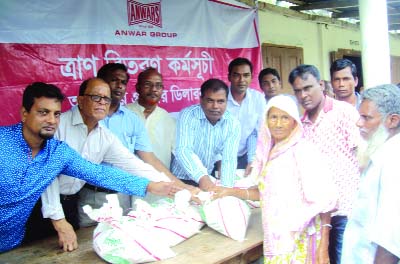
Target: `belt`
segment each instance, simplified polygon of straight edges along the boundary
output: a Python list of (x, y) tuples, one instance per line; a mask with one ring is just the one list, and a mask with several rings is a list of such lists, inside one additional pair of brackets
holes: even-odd
[(87, 183), (84, 185), (84, 189), (85, 188), (92, 190), (96, 192), (102, 192), (111, 194), (116, 193), (118, 192), (113, 190), (112, 190), (100, 187), (98, 187)]
[(66, 195), (60, 194), (60, 200), (62, 201), (66, 201), (77, 200), (79, 199), (79, 195), (77, 192), (76, 194), (68, 195)]

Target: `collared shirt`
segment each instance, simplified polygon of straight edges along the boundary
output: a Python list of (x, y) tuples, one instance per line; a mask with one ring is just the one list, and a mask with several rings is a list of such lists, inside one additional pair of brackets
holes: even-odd
[(230, 113), (239, 120), (241, 127), (241, 135), (238, 153), (237, 152), (237, 156), (242, 156), (247, 153), (248, 161), (249, 163), (254, 160), (255, 156), (256, 145), (258, 130), (261, 124), (262, 119), (262, 115), (266, 106), (265, 98), (261, 93), (253, 89), (248, 88), (244, 99), (240, 104), (235, 101), (230, 91), (228, 95), (227, 108)]
[(397, 134), (384, 143), (371, 157), (368, 167), (362, 172), (359, 191), (344, 234), (342, 263), (373, 263), (376, 251), (378, 245), (400, 258), (400, 197), (399, 193), (400, 179), (398, 171), (398, 154), (400, 146), (400, 134)]
[(358, 110), (360, 106), (362, 101), (361, 99), (362, 99), (360, 94), (357, 92), (355, 92), (356, 98), (356, 104), (355, 106), (357, 110)]
[(215, 163), (221, 158), (221, 181), (222, 185), (231, 187), (234, 183), (237, 160), (237, 152), (240, 136), (240, 123), (226, 111), (218, 122), (214, 126), (209, 122), (199, 104), (185, 108), (181, 112), (177, 124), (177, 144), (175, 154), (175, 158), (172, 163), (172, 173), (181, 179), (199, 181), (202, 176), (211, 174)]
[(308, 117), (308, 113), (306, 111), (302, 119), (305, 132), (305, 137), (315, 144), (320, 151), (326, 156), (329, 168), (333, 173), (334, 180), (339, 191), (339, 199), (338, 210), (335, 215), (348, 215), (351, 210), (353, 201), (357, 192), (359, 181), (359, 167), (356, 155), (356, 149), (361, 139), (358, 127), (356, 126), (359, 116), (358, 112), (354, 107), (347, 103), (336, 100), (326, 96), (324, 105), (317, 118), (314, 124)]
[(32, 156), (32, 151), (23, 136), (21, 123), (16, 125), (0, 127), (0, 143), (1, 147), (0, 165), (0, 253), (12, 249), (20, 244), (24, 235), (25, 224), (35, 204), (46, 187), (61, 173), (72, 175), (96, 185), (136, 195), (144, 196), (149, 180), (136, 177), (122, 171), (109, 167), (94, 164), (85, 160), (65, 143), (54, 139), (46, 140), (43, 147), (33, 159)]
[[(62, 114), (59, 127), (55, 135), (58, 139), (64, 141), (71, 147), (81, 154), (83, 158), (98, 164), (103, 162), (124, 170), (132, 174), (150, 179), (153, 179), (161, 174), (151, 166), (143, 162), (127, 149), (113, 133), (101, 125), (96, 126), (88, 135), (88, 128), (84, 123), (78, 107), (73, 107), (72, 109)], [(59, 199), (59, 194), (69, 195), (77, 193), (86, 182), (66, 175), (60, 175), (46, 190), (42, 196), (42, 212), (44, 217), (56, 220), (65, 217)]]
[(127, 105), (127, 108), (135, 113), (144, 123), (151, 142), (154, 153), (159, 160), (169, 169), (171, 162), (171, 156), (173, 152), (175, 147), (176, 135), (176, 120), (165, 110), (157, 106), (152, 113), (145, 119), (144, 112), (145, 108), (136, 101), (135, 103)]
[(138, 116), (124, 106), (120, 105), (117, 111), (99, 122), (102, 124), (114, 133), (121, 141), (125, 147), (127, 147), (133, 154), (137, 150), (147, 152), (152, 152), (151, 144), (144, 125)]

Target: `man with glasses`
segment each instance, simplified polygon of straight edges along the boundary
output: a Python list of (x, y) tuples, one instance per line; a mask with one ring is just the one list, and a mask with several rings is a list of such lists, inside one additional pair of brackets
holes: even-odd
[(141, 118), (145, 125), (155, 154), (167, 168), (170, 168), (171, 158), (175, 146), (176, 126), (176, 121), (167, 111), (160, 107), (158, 105), (163, 93), (163, 82), (162, 75), (154, 68), (149, 68), (139, 73), (136, 85), (136, 91), (140, 97), (132, 104), (128, 104), (127, 108), (131, 110)]
[(253, 69), (252, 63), (248, 59), (239, 57), (230, 62), (228, 69), (228, 78), (231, 83), (228, 96), (227, 107), (228, 111), (235, 117), (238, 119), (241, 125), (241, 135), (238, 153), (238, 169), (246, 169), (245, 174), (248, 175), (251, 170), (251, 162), (255, 159), (256, 142), (261, 120), (266, 104), (264, 97), (261, 93), (253, 89), (248, 89), (252, 79)]
[[(155, 180), (169, 180), (166, 176), (157, 171), (150, 165), (145, 163), (130, 152), (113, 133), (99, 123), (108, 113), (111, 102), (110, 86), (103, 80), (96, 77), (83, 82), (79, 88), (78, 105), (61, 115), (59, 129), (55, 132), (55, 137), (65, 142), (79, 153), (86, 159), (94, 163), (107, 163), (124, 170), (132, 174)], [(43, 217), (50, 218), (55, 229), (58, 233), (60, 245), (66, 250), (71, 251), (77, 248), (77, 240), (74, 228), (95, 224), (83, 211), (81, 205), (89, 204), (94, 208), (100, 208), (106, 201), (105, 195), (116, 192), (105, 188), (93, 187), (86, 188), (89, 184), (84, 181), (65, 175), (60, 175), (46, 190), (42, 195), (42, 209)]]
[[(107, 63), (100, 68), (97, 74), (97, 77), (102, 79), (111, 87), (111, 99), (112, 99), (109, 112), (101, 122), (106, 127), (118, 137), (124, 146), (146, 163), (150, 164), (152, 166), (157, 170), (163, 173), (178, 185), (183, 188), (190, 188), (193, 192), (195, 189), (190, 186), (186, 185), (171, 173), (169, 169), (160, 161), (154, 153), (144, 124), (137, 115), (121, 104), (121, 102), (125, 96), (128, 82), (130, 77), (127, 69), (125, 65), (120, 63)], [(125, 211), (134, 206), (132, 202), (132, 197), (124, 194), (119, 194), (121, 205)]]
[(329, 243), (329, 253), (330, 263), (340, 263), (343, 233), (346, 226), (348, 216), (352, 208), (352, 204), (358, 188), (359, 180), (359, 167), (356, 155), (356, 150), (361, 138), (356, 123), (359, 117), (358, 113), (354, 107), (347, 103), (339, 101), (324, 95), (324, 81), (320, 79), (320, 74), (317, 68), (312, 65), (300, 65), (291, 71), (289, 76), (289, 80), (298, 101), (305, 110), (302, 120), (305, 137), (315, 145), (326, 158), (330, 170), (333, 174), (334, 180), (336, 184), (339, 196), (338, 203), (338, 210), (332, 214), (331, 225), (326, 225), (322, 226), (322, 231), (326, 234), (322, 237), (329, 237), (329, 241), (321, 240), (320, 246), (328, 248)]

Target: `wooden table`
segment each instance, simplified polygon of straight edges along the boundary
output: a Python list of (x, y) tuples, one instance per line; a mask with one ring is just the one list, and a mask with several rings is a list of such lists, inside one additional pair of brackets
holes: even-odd
[[(248, 263), (257, 259), (262, 256), (262, 250), (263, 234), (261, 224), (261, 213), (260, 209), (253, 209), (250, 219), (245, 241), (241, 242), (236, 241), (224, 236), (208, 227), (203, 228), (200, 233), (172, 248), (177, 255), (173, 258), (153, 263), (159, 263), (166, 264), (170, 263), (177, 264), (198, 263), (200, 264), (219, 263), (231, 264), (236, 263)], [(29, 263), (33, 264), (56, 263), (88, 264), (107, 263), (97, 256), (92, 247), (92, 241), (93, 227), (89, 228), (83, 228), (77, 231), (79, 245), (78, 249), (72, 252), (64, 252), (57, 247), (57, 238), (53, 237), (43, 240), (34, 242), (5, 253), (0, 254), (0, 264), (14, 264)]]

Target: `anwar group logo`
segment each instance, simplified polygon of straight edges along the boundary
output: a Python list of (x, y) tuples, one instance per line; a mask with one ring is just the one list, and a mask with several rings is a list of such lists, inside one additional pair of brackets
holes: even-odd
[(130, 25), (140, 24), (145, 22), (158, 27), (162, 28), (161, 3), (161, 0), (159, 2), (155, 2), (146, 4), (142, 3), (132, 0), (127, 0), (128, 22), (129, 26)]

